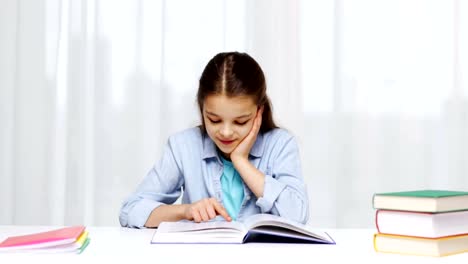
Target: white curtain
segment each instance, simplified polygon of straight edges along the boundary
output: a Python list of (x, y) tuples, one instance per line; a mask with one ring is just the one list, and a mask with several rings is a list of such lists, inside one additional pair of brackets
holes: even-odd
[(0, 224), (63, 225), (117, 225), (120, 203), (136, 186), (159, 156), (167, 137), (175, 132), (199, 123), (195, 97), (199, 77), (207, 61), (218, 52), (235, 50), (249, 52), (264, 68), (277, 122), (297, 136), (301, 145), (303, 168), (309, 191), (311, 213), (310, 224), (321, 227), (373, 227), (372, 194), (376, 192), (429, 188), (468, 190), (468, 69), (468, 4), (459, 0), (443, 1), (337, 0), (333, 1), (281, 0), (268, 1), (210, 0), (131, 1), (91, 0), (1, 0), (0, 17), (0, 206)]

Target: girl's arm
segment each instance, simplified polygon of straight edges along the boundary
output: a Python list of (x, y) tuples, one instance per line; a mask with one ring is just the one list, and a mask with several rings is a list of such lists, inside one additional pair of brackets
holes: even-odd
[(231, 160), (236, 169), (246, 184), (258, 198), (263, 196), (264, 187), (265, 175), (251, 164), (248, 159), (250, 151), (255, 142), (261, 126), (262, 120), (262, 115), (264, 108), (263, 106), (257, 109), (256, 116), (254, 120), (253, 125), (249, 133), (230, 155)]
[(307, 188), (302, 173), (299, 151), (296, 140), (292, 136), (283, 134), (274, 140), (275, 147), (271, 149), (272, 153), (270, 164), (270, 170), (266, 171), (263, 196), (258, 199), (256, 203), (261, 209), (262, 212), (266, 212), (282, 216), (299, 222), (306, 223), (309, 217), (309, 202), (307, 192)]
[(185, 219), (192, 220), (196, 222), (207, 221), (219, 215), (223, 216), (227, 221), (231, 220), (225, 209), (216, 199), (212, 198), (202, 199), (191, 204), (174, 204), (181, 194), (184, 183), (184, 177), (181, 169), (180, 150), (180, 146), (185, 145), (178, 137), (172, 136), (168, 140), (161, 159), (156, 163), (136, 189), (136, 191), (127, 198), (121, 207), (119, 219), (122, 226), (139, 228), (146, 227), (157, 227), (163, 221), (176, 221)]
[(144, 226), (147, 227), (158, 227), (161, 222), (165, 221), (174, 222), (172, 221), (177, 221), (185, 219), (185, 208), (189, 205), (185, 204), (179, 204), (175, 205), (161, 205), (153, 210), (147, 220)]
[[(155, 215), (153, 211), (157, 208), (169, 204), (173, 204), (178, 199), (182, 192), (183, 177), (177, 161), (174, 154), (174, 138), (169, 138), (161, 158), (151, 169), (143, 180), (136, 189), (124, 202), (121, 207), (119, 219), (122, 226), (127, 227), (134, 227), (139, 228), (144, 227), (149, 219)], [(166, 218), (173, 213), (173, 217), (178, 218), (180, 214), (176, 209), (171, 209), (175, 211), (168, 211), (162, 219)]]
[(255, 195), (258, 199), (256, 204), (261, 208), (262, 213), (269, 213), (279, 215), (303, 223), (307, 222), (309, 215), (308, 195), (302, 174), (298, 147), (293, 137), (288, 135), (283, 134), (274, 140), (276, 147), (273, 155), (272, 170), (266, 175), (249, 162), (248, 156), (260, 130), (262, 108), (260, 108), (257, 113), (253, 126), (249, 134), (236, 148), (231, 154), (231, 160), (245, 183)]
[(235, 164), (236, 169), (241, 176), (244, 182), (255, 195), (258, 198), (263, 196), (264, 191), (265, 179), (265, 175), (259, 170), (251, 163), (250, 163), (248, 159), (244, 158), (233, 158), (236, 159), (231, 161)]

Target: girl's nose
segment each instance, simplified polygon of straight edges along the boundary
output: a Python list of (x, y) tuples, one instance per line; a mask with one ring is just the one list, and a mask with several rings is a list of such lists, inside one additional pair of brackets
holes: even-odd
[(226, 125), (221, 128), (220, 133), (223, 138), (228, 139), (232, 136), (233, 132), (232, 128), (228, 125)]

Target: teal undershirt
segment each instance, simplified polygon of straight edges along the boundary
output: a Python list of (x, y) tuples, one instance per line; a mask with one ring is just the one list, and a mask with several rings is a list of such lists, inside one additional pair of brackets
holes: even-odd
[(229, 214), (233, 220), (236, 220), (242, 204), (244, 196), (244, 191), (242, 179), (241, 177), (231, 162), (221, 157), (224, 167), (223, 173), (221, 177), (221, 183), (223, 195), (223, 204)]

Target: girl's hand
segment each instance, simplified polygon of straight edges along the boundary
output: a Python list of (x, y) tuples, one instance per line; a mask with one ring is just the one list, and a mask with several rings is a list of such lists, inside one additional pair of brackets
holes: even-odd
[(255, 142), (261, 126), (262, 120), (262, 116), (264, 108), (262, 105), (257, 111), (256, 117), (255, 117), (253, 125), (249, 133), (239, 144), (235, 149), (231, 152), (230, 157), (233, 162), (235, 162), (235, 160), (244, 159), (248, 159), (249, 153)]
[(188, 205), (185, 210), (184, 214), (186, 219), (191, 220), (195, 222), (201, 222), (208, 221), (214, 218), (218, 215), (220, 215), (228, 221), (232, 220), (224, 207), (214, 198), (206, 198), (193, 203)]

